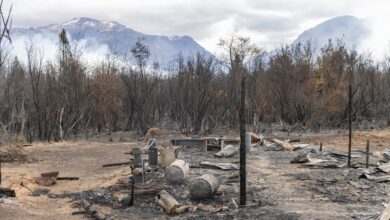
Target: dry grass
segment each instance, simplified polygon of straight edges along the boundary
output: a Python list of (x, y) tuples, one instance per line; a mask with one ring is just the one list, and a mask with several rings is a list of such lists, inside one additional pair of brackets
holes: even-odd
[[(352, 142), (352, 148), (355, 150), (362, 150), (366, 148), (366, 144), (368, 139), (370, 142), (370, 147), (371, 151), (382, 151), (385, 149), (390, 148), (390, 129), (383, 129), (381, 130), (357, 131), (353, 131)], [(314, 136), (307, 137), (307, 138), (303, 137), (303, 142), (308, 142), (316, 144), (323, 143), (324, 148), (336, 149), (342, 151), (347, 151), (348, 147), (348, 130), (343, 130), (338, 133), (330, 135), (319, 134)]]

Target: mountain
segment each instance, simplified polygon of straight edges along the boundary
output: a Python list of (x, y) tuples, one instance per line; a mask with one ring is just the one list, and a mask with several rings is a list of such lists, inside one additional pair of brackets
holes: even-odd
[(363, 41), (367, 39), (370, 35), (370, 30), (366, 25), (366, 21), (352, 16), (340, 16), (328, 20), (319, 24), (316, 26), (305, 31), (301, 34), (298, 37), (292, 44), (303, 43), (311, 40), (317, 50), (321, 48), (327, 44), (330, 38), (334, 43), (339, 39), (343, 40), (347, 48), (352, 49), (354, 48), (357, 49), (361, 48)]
[(125, 26), (117, 22), (109, 21), (101, 21), (96, 19), (80, 17), (60, 24), (55, 24), (34, 28), (14, 28), (12, 34), (13, 40), (20, 43), (31, 36), (38, 39), (35, 43), (53, 43), (55, 46), (58, 41), (58, 33), (64, 28), (70, 36), (73, 42), (79, 42), (88, 53), (92, 53), (98, 49), (102, 54), (102, 45), (105, 45), (109, 50), (114, 51), (121, 55), (128, 54), (131, 48), (139, 38), (144, 38), (144, 43), (149, 46), (151, 54), (150, 57), (150, 62), (159, 62), (160, 65), (167, 66), (180, 52), (184, 57), (193, 56), (198, 52), (212, 57), (212, 54), (206, 50), (193, 39), (188, 36), (163, 36), (143, 34)]

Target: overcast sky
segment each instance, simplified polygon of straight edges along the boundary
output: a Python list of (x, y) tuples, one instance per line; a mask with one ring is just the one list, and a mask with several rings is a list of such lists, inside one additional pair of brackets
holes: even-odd
[[(342, 15), (352, 15), (360, 18), (364, 18), (376, 16), (381, 23), (375, 25), (388, 29), (390, 18), (390, 1), (384, 0), (207, 0), (79, 0), (4, 0), (6, 5), (13, 2), (13, 17), (14, 27), (21, 27), (40, 26), (55, 23), (60, 23), (75, 17), (89, 17), (104, 20), (117, 21), (133, 29), (147, 34), (170, 35), (190, 35), (204, 47), (212, 52), (216, 52), (218, 39), (234, 32), (248, 36), (261, 47), (270, 48), (278, 46), (282, 43), (288, 43), (295, 39), (302, 31), (330, 18)], [(384, 34), (386, 38), (389, 34)]]

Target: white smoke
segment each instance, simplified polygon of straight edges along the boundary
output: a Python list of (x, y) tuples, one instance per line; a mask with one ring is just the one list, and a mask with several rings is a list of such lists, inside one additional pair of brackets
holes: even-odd
[[(59, 39), (58, 34), (51, 32), (42, 32), (38, 33), (33, 33), (29, 35), (17, 35), (12, 37), (12, 43), (10, 47), (10, 53), (12, 57), (17, 57), (22, 63), (26, 63), (27, 59), (27, 54), (26, 50), (29, 45), (33, 45), (35, 50), (42, 54), (43, 54), (43, 62), (50, 61), (54, 62), (57, 57), (59, 43)], [(105, 60), (106, 56), (110, 51), (108, 45), (100, 43), (95, 39), (90, 37), (77, 40), (72, 39), (68, 34), (68, 38), (71, 46), (72, 52), (80, 56), (81, 61), (87, 64), (93, 65)]]
[(388, 27), (388, 23), (390, 19), (390, 15), (388, 11), (390, 6), (390, 1), (376, 1), (372, 2), (368, 1), (364, 8), (362, 8), (355, 13), (364, 15), (367, 26), (371, 32), (370, 36), (365, 39), (362, 44), (362, 48), (367, 52), (372, 53), (374, 60), (381, 60), (385, 55), (387, 49), (389, 49), (390, 35), (390, 30)]
[(366, 37), (364, 39), (358, 49), (362, 52), (369, 54), (371, 54), (374, 59), (377, 60), (381, 60), (385, 54), (387, 46), (389, 45), (390, 39), (390, 33), (386, 28), (386, 23), (385, 17), (383, 17), (379, 15), (371, 17), (365, 19), (365, 24), (370, 32), (370, 34)]

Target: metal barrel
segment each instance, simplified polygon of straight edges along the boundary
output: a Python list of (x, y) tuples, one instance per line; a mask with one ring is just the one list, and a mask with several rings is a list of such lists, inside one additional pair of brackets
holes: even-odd
[(158, 151), (156, 146), (154, 145), (149, 148), (149, 167), (154, 168), (158, 167)]

